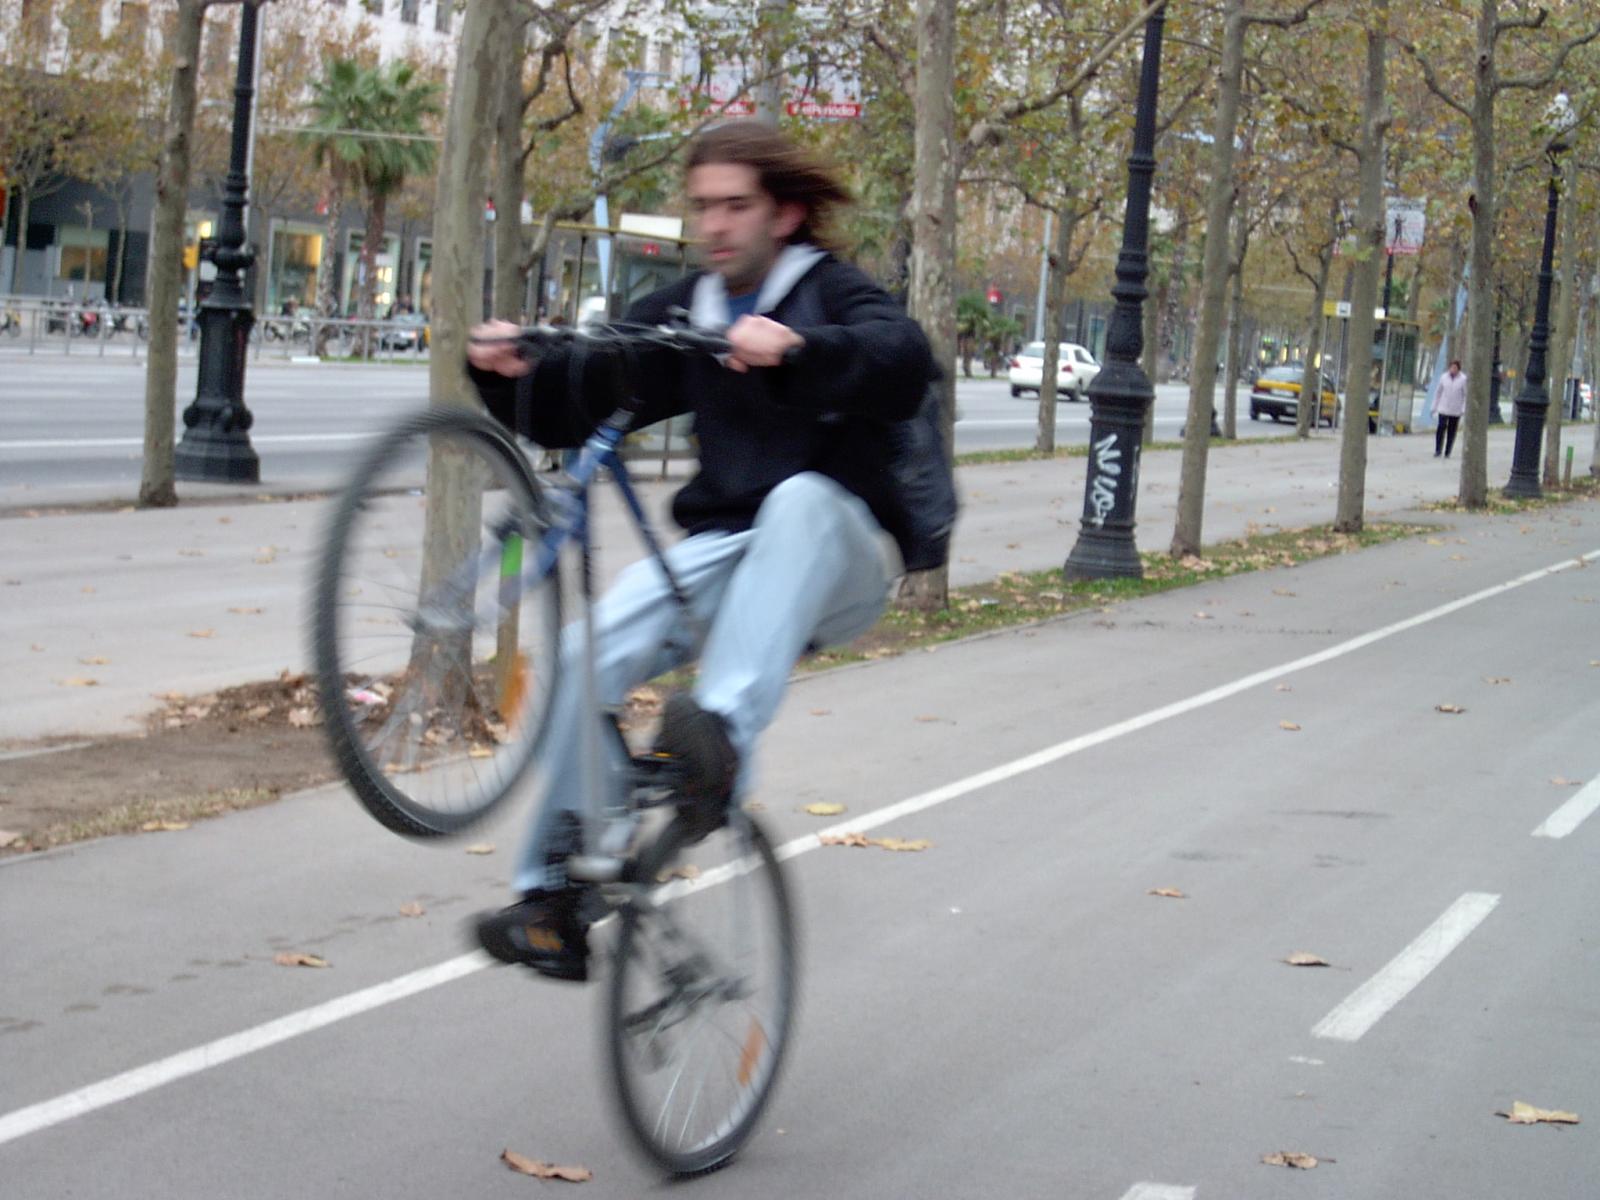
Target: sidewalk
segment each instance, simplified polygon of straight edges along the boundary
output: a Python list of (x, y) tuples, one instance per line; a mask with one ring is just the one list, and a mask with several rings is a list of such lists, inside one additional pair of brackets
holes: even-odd
[[(263, 491), (224, 503), (195, 503), (165, 511), (77, 512), (0, 520), (7, 551), (0, 577), (5, 603), (5, 636), (0, 639), (0, 674), (9, 686), (0, 719), (0, 746), (42, 738), (132, 731), (166, 692), (196, 693), (307, 669), (306, 608), (317, 551), (330, 500), (276, 499)], [(967, 466), (958, 473), (965, 508), (955, 536), (950, 578), (955, 586), (991, 579), (1002, 571), (1059, 567), (1075, 542), (1084, 488), (1084, 459)], [(1326, 435), (1307, 443), (1227, 447), (1210, 454), (1204, 539), (1208, 543), (1278, 527), (1298, 527), (1332, 520), (1337, 491), (1338, 442)], [(1417, 437), (1370, 439), (1366, 513), (1371, 520), (1394, 516), (1455, 494), (1458, 464), (1433, 459), (1431, 438)], [(1171, 537), (1181, 455), (1161, 450), (1143, 458), (1138, 535), (1141, 549), (1164, 549)], [(637, 557), (636, 542), (608, 491), (598, 505), (597, 538), (606, 577)], [(1508, 474), (1512, 440), (1507, 430), (1490, 437), (1490, 480), (1498, 486)], [(679, 482), (645, 484), (646, 505), (659, 515)]]

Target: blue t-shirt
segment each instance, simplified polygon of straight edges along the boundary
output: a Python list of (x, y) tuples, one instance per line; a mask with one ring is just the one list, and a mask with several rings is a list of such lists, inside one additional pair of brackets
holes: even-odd
[(739, 296), (727, 296), (730, 326), (742, 316), (753, 314), (759, 297), (759, 288)]

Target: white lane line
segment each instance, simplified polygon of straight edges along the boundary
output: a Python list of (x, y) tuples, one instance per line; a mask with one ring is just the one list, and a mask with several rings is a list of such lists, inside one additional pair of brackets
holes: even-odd
[[(442, 963), (187, 1051), (25, 1109), (0, 1116), (0, 1144), (166, 1084), (174, 1080), (425, 989), (466, 976), (490, 964), (488, 957), (474, 953)], [(809, 835), (796, 838), (776, 848), (780, 862), (820, 848), (820, 836), (869, 829), (949, 801), (1169, 719), (1202, 708), (1279, 677), (1331, 661), (1496, 596), (1600, 558), (1599, 549), (1494, 586), (1328, 648), (1065, 742)], [(718, 870), (716, 883), (732, 877), (737, 867)], [(402, 988), (392, 996), (383, 994), (390, 987)], [(351, 1001), (358, 1006), (347, 1011), (340, 1006)]]
[(77, 1090), (0, 1117), (0, 1145), (151, 1090), (342, 1020), (475, 973), (493, 961), (480, 952), (472, 952), (309, 1008), (122, 1073)]
[(1498, 906), (1500, 895), (1468, 892), (1460, 897), (1427, 929), (1380, 970), (1331, 1011), (1311, 1032), (1317, 1037), (1348, 1042), (1356, 1042), (1430, 974)]
[(1148, 1182), (1140, 1182), (1132, 1186), (1120, 1200), (1194, 1200), (1196, 1193), (1196, 1187)]
[[(135, 437), (110, 437), (106, 438), (44, 439), (27, 439), (0, 441), (0, 451), (107, 448), (137, 448), (143, 446), (143, 439)], [(324, 434), (274, 435), (251, 434), (251, 444), (296, 444), (326, 442), (345, 442), (369, 440), (378, 436), (378, 432), (332, 432)]]
[(1590, 782), (1563, 804), (1532, 832), (1532, 836), (1557, 839), (1567, 837), (1586, 819), (1600, 808), (1600, 778)]

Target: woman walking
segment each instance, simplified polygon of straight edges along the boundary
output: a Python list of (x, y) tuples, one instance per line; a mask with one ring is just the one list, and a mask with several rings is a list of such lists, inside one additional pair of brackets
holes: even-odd
[(1452, 360), (1445, 375), (1440, 378), (1434, 407), (1437, 420), (1435, 443), (1435, 457), (1451, 457), (1461, 416), (1465, 413), (1467, 376), (1461, 371), (1460, 360)]

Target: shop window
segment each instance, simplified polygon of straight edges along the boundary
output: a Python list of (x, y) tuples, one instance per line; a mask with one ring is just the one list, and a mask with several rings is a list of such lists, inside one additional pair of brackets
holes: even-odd
[(417, 25), (420, 6), (420, 0), (401, 0), (400, 7), (400, 19), (404, 24)]
[(435, 15), (435, 28), (437, 32), (448, 34), (451, 30), (454, 7), (454, 0), (437, 0)]
[(56, 276), (58, 280), (81, 284), (106, 282), (110, 236), (109, 230), (74, 226), (61, 226), (57, 231), (59, 249)]

